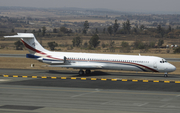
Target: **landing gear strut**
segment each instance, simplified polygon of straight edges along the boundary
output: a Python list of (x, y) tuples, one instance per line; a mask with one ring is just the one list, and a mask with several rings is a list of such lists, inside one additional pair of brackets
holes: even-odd
[(166, 72), (165, 71), (164, 77), (168, 77), (168, 73)]
[(90, 74), (91, 72), (91, 70), (87, 69), (86, 72), (86, 74)]

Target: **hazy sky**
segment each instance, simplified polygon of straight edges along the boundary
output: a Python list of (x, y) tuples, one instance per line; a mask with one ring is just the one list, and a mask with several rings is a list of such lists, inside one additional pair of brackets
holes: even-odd
[(123, 11), (140, 12), (153, 12), (157, 11), (159, 12), (161, 11), (166, 12), (164, 11), (171, 12), (180, 12), (180, 0), (0, 0), (0, 6), (19, 6), (30, 7), (34, 7), (53, 8), (69, 7), (88, 8), (104, 8), (111, 9), (119, 11)]

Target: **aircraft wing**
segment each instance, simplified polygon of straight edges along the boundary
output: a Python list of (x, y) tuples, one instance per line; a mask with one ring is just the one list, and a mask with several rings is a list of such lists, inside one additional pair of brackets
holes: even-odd
[(84, 65), (51, 65), (48, 67), (61, 67), (68, 68), (81, 69), (102, 69), (103, 66), (101, 65), (97, 65), (88, 64)]

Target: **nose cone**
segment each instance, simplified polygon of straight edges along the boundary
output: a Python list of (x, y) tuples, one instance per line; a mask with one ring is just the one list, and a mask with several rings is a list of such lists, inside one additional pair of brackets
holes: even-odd
[(175, 71), (176, 69), (176, 67), (174, 65), (170, 64), (169, 63), (168, 71), (171, 72)]

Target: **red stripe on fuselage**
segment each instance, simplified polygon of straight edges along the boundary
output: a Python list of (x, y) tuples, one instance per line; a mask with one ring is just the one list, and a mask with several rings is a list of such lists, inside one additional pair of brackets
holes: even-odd
[(140, 64), (128, 62), (115, 61), (101, 60), (86, 60), (72, 59), (67, 59), (69, 60), (82, 61), (88, 61), (92, 62), (90, 61), (101, 62), (106, 62), (119, 63), (129, 64), (143, 67), (152, 71), (153, 72), (160, 72), (156, 70), (146, 66)]
[(33, 51), (41, 54), (46, 55), (46, 53), (40, 51), (32, 47), (25, 42), (21, 39), (21, 40), (25, 46), (29, 49)]
[(21, 39), (21, 40), (26, 47), (31, 50), (38, 53), (43, 55), (47, 55), (47, 56), (46, 57), (58, 60), (62, 60), (64, 59), (55, 58), (49, 55), (48, 55), (47, 54), (32, 47), (25, 42)]

